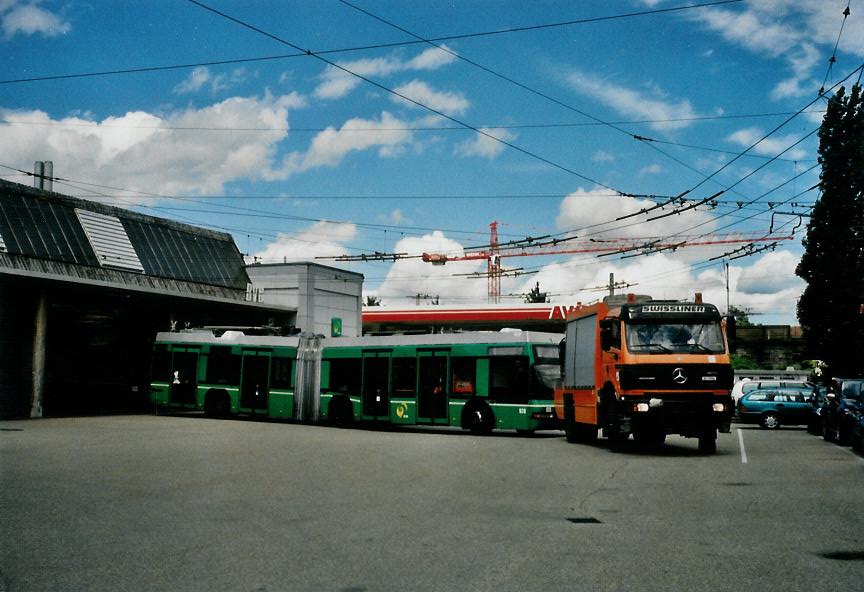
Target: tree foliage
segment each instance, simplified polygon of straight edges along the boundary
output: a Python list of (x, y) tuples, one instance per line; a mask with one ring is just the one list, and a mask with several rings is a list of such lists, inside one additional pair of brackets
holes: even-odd
[(864, 369), (864, 314), (860, 313), (864, 299), (864, 110), (860, 85), (856, 84), (848, 95), (842, 87), (830, 100), (820, 129), (819, 161), (821, 165), (820, 184), (821, 196), (815, 204), (804, 241), (805, 252), (795, 272), (808, 283), (798, 303), (798, 319), (802, 326), (810, 357), (824, 360), (831, 376), (860, 374)]
[(547, 292), (541, 292), (540, 289), (539, 282), (535, 283), (535, 287), (531, 289), (525, 297), (525, 303), (544, 303), (548, 302)]
[(750, 311), (747, 309), (730, 304), (728, 314), (734, 317), (737, 327), (748, 327), (753, 325), (749, 318)]

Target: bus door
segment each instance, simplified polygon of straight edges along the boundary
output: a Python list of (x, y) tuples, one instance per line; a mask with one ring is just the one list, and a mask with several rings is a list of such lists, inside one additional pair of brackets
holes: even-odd
[(170, 392), (170, 403), (175, 405), (190, 406), (194, 407), (196, 403), (197, 391), (197, 374), (199, 355), (199, 349), (181, 348), (175, 348), (173, 352)]
[(418, 352), (418, 423), (448, 423), (448, 370), (449, 350), (427, 350)]
[(362, 401), (362, 412), (363, 416), (379, 419), (389, 419), (389, 382), (391, 351), (377, 351), (375, 352), (363, 352), (362, 385), (361, 395)]
[(242, 375), (240, 389), (240, 412), (251, 413), (261, 413), (266, 414), (268, 409), (269, 381), (269, 374), (271, 355), (271, 351), (244, 351), (242, 355)]

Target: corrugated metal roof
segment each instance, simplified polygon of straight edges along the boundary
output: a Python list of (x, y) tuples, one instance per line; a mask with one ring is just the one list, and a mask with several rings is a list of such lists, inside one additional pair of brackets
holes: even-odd
[[(213, 231), (76, 198), (36, 189), (0, 179), (0, 235), (7, 254), (83, 266), (113, 268), (127, 271), (125, 276), (135, 276), (135, 272), (168, 279), (214, 285), (240, 291), (244, 296), (248, 280), (243, 259), (230, 234)], [(135, 283), (129, 277), (119, 283)], [(112, 276), (114, 281), (120, 280), (119, 276)]]

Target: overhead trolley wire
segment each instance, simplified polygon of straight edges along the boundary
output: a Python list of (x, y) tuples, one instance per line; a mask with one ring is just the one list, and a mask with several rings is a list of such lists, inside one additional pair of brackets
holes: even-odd
[(650, 143), (644, 142), (645, 138), (624, 129), (615, 124), (603, 120), (580, 109), (553, 97), (492, 69), (436, 43), (432, 39), (427, 39), (401, 26), (375, 14), (346, 0), (338, 0), (343, 4), (376, 20), (398, 30), (438, 49), (493, 76), (512, 84), (519, 88), (587, 118), (598, 124), (605, 125), (638, 141), (642, 141), (654, 150), (699, 175), (704, 175), (699, 171), (654, 145)]
[[(633, 195), (612, 187), (577, 171), (555, 162), (510, 142), (497, 137), (475, 126), (469, 124), (386, 86), (368, 77), (357, 73), (348, 68), (309, 50), (305, 50), (308, 56), (316, 59), (332, 67), (364, 81), (384, 91), (452, 122), (474, 131), (478, 134), (569, 174), (623, 195)], [(211, 7), (197, 0), (187, 0), (187, 1), (219, 16), (299, 51), (303, 51), (300, 47), (260, 28)]]
[[(299, 53), (224, 60), (215, 60), (192, 63), (131, 68), (56, 75), (47, 75), (25, 78), (0, 80), (0, 84), (10, 84), (80, 78), (164, 71), (193, 68), (288, 59), (308, 56), (308, 53), (295, 47)], [(507, 34), (570, 26), (688, 10), (693, 9), (741, 2), (744, 0), (719, 0), (702, 4), (654, 9), (622, 14), (519, 27), (463, 34), (435, 37), (431, 41), (442, 42)], [(324, 55), (400, 47), (420, 44), (425, 41), (404, 41), (355, 47), (314, 51), (315, 54)]]

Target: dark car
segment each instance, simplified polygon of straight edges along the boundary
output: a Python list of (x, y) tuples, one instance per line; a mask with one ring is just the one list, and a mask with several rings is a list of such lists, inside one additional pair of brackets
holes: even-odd
[(864, 410), (861, 409), (854, 415), (852, 432), (851, 437), (851, 447), (857, 452), (864, 453)]
[(810, 421), (813, 411), (813, 386), (792, 388), (771, 387), (753, 390), (740, 398), (737, 407), (739, 420), (745, 423), (758, 423), (765, 429), (776, 429), (783, 425), (805, 425)]
[(832, 384), (832, 389), (826, 396), (826, 401), (821, 408), (822, 432), (823, 438), (827, 441), (832, 441), (844, 446), (850, 445), (856, 416), (862, 405), (862, 385), (864, 385), (864, 379), (833, 379)]
[(822, 408), (826, 402), (827, 387), (820, 385), (814, 387), (812, 406), (812, 410), (807, 425), (807, 430), (809, 434), (820, 436), (822, 435), (822, 420), (821, 416)]

